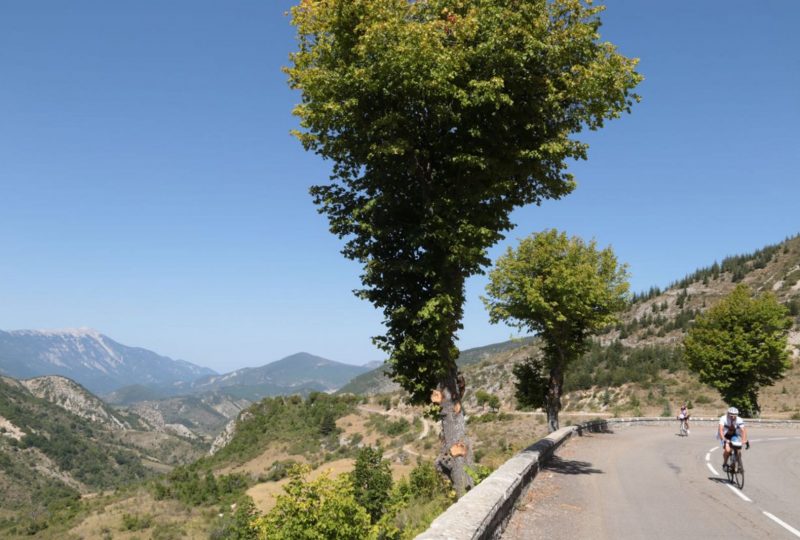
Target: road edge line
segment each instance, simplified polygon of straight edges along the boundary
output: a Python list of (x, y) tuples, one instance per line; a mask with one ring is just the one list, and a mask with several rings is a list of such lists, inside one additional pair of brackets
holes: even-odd
[(795, 536), (800, 537), (800, 531), (789, 525), (778, 518), (772, 514), (766, 511), (762, 511), (764, 515), (765, 515), (772, 520), (780, 525), (788, 531), (795, 535)]

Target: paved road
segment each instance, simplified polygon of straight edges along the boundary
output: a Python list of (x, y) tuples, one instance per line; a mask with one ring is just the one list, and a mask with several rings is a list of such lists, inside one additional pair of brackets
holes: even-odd
[(613, 433), (584, 435), (570, 440), (539, 475), (513, 515), (502, 537), (506, 540), (533, 539), (610, 539), (614, 538), (671, 539), (800, 539), (800, 429), (750, 427), (751, 450), (743, 452), (747, 475), (742, 492), (727, 483), (721, 470), (721, 453), (713, 437), (714, 429), (710, 424), (695, 424), (689, 437), (677, 437), (677, 425), (633, 426), (612, 426)]

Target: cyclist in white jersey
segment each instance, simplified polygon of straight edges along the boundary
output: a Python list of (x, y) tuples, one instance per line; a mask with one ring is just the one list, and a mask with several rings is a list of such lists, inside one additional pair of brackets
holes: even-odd
[(687, 436), (689, 433), (689, 422), (690, 414), (687, 407), (687, 403), (683, 403), (678, 414), (677, 418), (679, 421), (686, 420), (686, 428)]
[(749, 448), (749, 443), (747, 435), (747, 431), (743, 420), (738, 415), (738, 409), (734, 407), (730, 407), (725, 415), (720, 418), (719, 423), (718, 436), (723, 446), (723, 470), (727, 472), (728, 464), (728, 460), (731, 453), (731, 447), (730, 440), (735, 435), (739, 435), (748, 450)]

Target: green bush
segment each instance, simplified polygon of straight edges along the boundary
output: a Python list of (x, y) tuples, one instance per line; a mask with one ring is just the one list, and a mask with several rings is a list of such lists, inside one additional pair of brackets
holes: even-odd
[(286, 477), (290, 469), (297, 464), (294, 460), (289, 459), (287, 460), (278, 460), (273, 462), (269, 469), (260, 481), (278, 481)]
[(479, 484), (481, 482), (490, 475), (493, 471), (490, 467), (486, 466), (480, 465), (476, 463), (473, 466), (465, 468), (467, 473), (475, 485)]
[(371, 414), (366, 424), (367, 426), (374, 429), (380, 433), (390, 436), (395, 437), (403, 434), (409, 432), (411, 425), (406, 419), (402, 418), (395, 420), (391, 420), (390, 418), (383, 415), (375, 414)]
[(498, 422), (503, 422), (513, 420), (514, 416), (508, 413), (498, 412), (489, 412), (482, 415), (473, 415), (468, 417), (467, 422), (468, 425), (472, 424), (476, 424)]
[(366, 446), (359, 451), (351, 476), (355, 499), (369, 513), (372, 523), (376, 523), (382, 516), (388, 504), (393, 481), (388, 461), (383, 459), (382, 449)]
[(122, 531), (141, 531), (150, 528), (153, 524), (153, 516), (148, 514), (141, 515), (124, 513), (122, 517)]
[(369, 513), (355, 500), (352, 483), (349, 475), (342, 475), (334, 480), (324, 476), (312, 481), (307, 481), (303, 478), (310, 472), (308, 466), (297, 466), (290, 471), (290, 481), (284, 488), (285, 493), (278, 497), (275, 507), (262, 518), (254, 519), (253, 526), (262, 540), (271, 540), (340, 538), (365, 539), (372, 537), (372, 530)]
[(175, 499), (192, 506), (218, 504), (222, 502), (232, 502), (240, 497), (249, 485), (248, 479), (244, 474), (238, 473), (216, 476), (209, 470), (202, 476), (195, 465), (187, 467), (178, 467), (171, 471), (165, 478), (152, 482), (154, 496), (157, 500), (170, 499)]
[(673, 416), (673, 412), (669, 402), (670, 401), (664, 400), (663, 405), (662, 414), (661, 412), (661, 417), (667, 418)]

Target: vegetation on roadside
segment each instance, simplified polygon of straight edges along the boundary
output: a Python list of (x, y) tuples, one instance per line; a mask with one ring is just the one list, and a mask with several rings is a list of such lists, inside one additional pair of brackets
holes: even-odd
[[(324, 475), (315, 480), (306, 479), (310, 469), (302, 464), (290, 470), (290, 481), (284, 488), (284, 494), (278, 496), (275, 508), (264, 515), (253, 513), (248, 527), (243, 529), (244, 534), (234, 538), (284, 540), (299, 538), (314, 538), (360, 540), (368, 539), (399, 540), (411, 539), (426, 529), (432, 520), (453, 502), (454, 496), (449, 483), (434, 468), (430, 462), (420, 462), (407, 476), (393, 485), (386, 461), (379, 449), (365, 447), (360, 451), (353, 472), (334, 478)], [(487, 469), (481, 468), (484, 475)]]
[(759, 415), (758, 393), (761, 387), (768, 386), (783, 377), (785, 372), (792, 364), (789, 358), (787, 336), (793, 322), (786, 307), (779, 304), (774, 295), (767, 293), (754, 297), (746, 285), (740, 284), (730, 294), (700, 317), (689, 331), (684, 342), (688, 363), (691, 369), (699, 374), (700, 380), (716, 388), (727, 403), (737, 407), (744, 416)]

